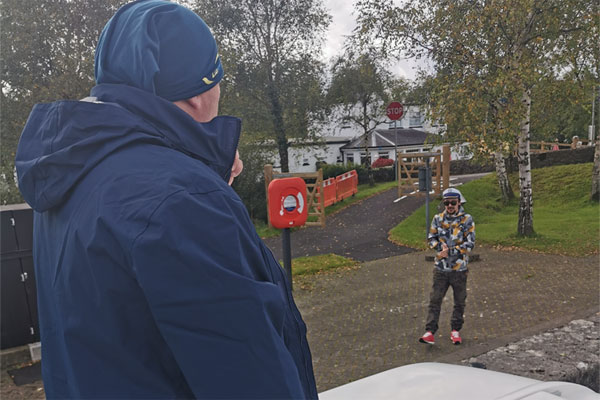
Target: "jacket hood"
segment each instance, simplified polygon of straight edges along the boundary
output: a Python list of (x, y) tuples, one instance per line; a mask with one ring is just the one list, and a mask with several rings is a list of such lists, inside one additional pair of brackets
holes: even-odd
[(130, 144), (142, 142), (160, 145), (178, 150), (205, 163), (227, 182), (229, 178), (240, 135), (241, 121), (237, 118), (225, 116), (218, 117), (207, 123), (199, 123), (172, 103), (143, 91), (126, 85), (102, 84), (92, 89), (92, 101), (62, 101), (46, 104), (38, 104), (33, 108), (20, 139), (16, 156), (16, 166), (20, 191), (33, 209), (39, 212), (55, 207), (65, 201), (69, 193), (91, 169), (109, 155)]

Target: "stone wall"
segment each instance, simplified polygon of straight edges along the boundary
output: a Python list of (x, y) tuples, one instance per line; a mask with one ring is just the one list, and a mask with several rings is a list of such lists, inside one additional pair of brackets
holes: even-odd
[[(587, 146), (577, 149), (572, 149), (546, 152), (542, 153), (535, 153), (531, 155), (532, 168), (541, 168), (550, 166), (583, 163), (593, 162), (594, 150), (594, 146)], [(460, 175), (495, 171), (495, 167), (492, 160), (488, 163), (476, 163), (471, 160), (455, 160), (450, 162), (450, 175)], [(518, 171), (518, 165), (516, 157), (510, 157), (506, 160), (506, 164), (508, 172)]]
[(588, 318), (573, 321), (565, 326), (554, 328), (540, 334), (529, 337), (466, 360), (461, 363), (475, 365), (499, 372), (503, 372), (544, 381), (565, 381), (577, 383), (588, 387), (596, 392), (600, 391), (600, 313), (596, 313)]

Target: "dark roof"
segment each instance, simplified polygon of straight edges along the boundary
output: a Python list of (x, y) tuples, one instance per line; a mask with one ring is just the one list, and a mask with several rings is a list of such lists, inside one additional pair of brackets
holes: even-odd
[[(373, 133), (369, 134), (369, 142), (369, 147), (393, 147), (396, 145), (400, 147), (405, 146), (416, 146), (424, 144), (428, 138), (428, 143), (433, 143), (436, 135), (415, 129), (399, 129), (388, 129), (376, 130), (377, 133), (387, 140), (383, 139), (377, 135), (375, 138), (375, 146), (370, 145), (372, 143), (371, 136)], [(364, 135), (341, 147), (342, 149), (365, 148), (365, 137)]]

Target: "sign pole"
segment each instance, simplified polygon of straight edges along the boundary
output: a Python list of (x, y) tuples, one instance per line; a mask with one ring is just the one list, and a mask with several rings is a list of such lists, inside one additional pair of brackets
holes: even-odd
[(425, 157), (426, 167), (426, 174), (425, 179), (426, 185), (426, 201), (425, 205), (426, 209), (426, 239), (429, 233), (430, 224), (429, 207), (429, 199), (430, 183), (431, 175), (430, 177), (430, 172), (429, 157)]
[(398, 181), (398, 159), (397, 140), (397, 120), (394, 120), (394, 124), (395, 140), (394, 145), (395, 143), (395, 157), (394, 155), (395, 161), (395, 180)]
[(286, 272), (287, 277), (289, 281), (290, 287), (293, 291), (292, 271), (291, 266), (291, 241), (290, 228), (283, 228), (282, 231), (282, 244), (283, 256), (284, 268)]
[(394, 144), (395, 150), (395, 169), (396, 181), (398, 181), (398, 161), (397, 138), (397, 120), (403, 117), (404, 112), (403, 105), (398, 102), (391, 102), (386, 108), (386, 113), (389, 119), (394, 121), (394, 126), (395, 140)]

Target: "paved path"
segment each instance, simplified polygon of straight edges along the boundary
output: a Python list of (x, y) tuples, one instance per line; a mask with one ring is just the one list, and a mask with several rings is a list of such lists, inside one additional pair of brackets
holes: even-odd
[[(371, 197), (327, 217), (325, 228), (315, 227), (309, 227), (295, 231), (291, 234), (292, 258), (322, 254), (333, 253), (360, 261), (370, 261), (410, 253), (415, 249), (394, 244), (388, 240), (388, 232), (426, 202), (424, 197), (409, 197), (394, 203), (397, 198), (397, 189), (393, 188), (383, 193)], [(273, 237), (264, 240), (278, 260), (283, 259), (281, 237)], [(466, 182), (486, 174), (475, 174), (457, 177), (451, 182), (455, 184)]]
[[(397, 189), (393, 188), (383, 193), (366, 199), (359, 203), (346, 208), (328, 217), (324, 228), (318, 227), (309, 227), (292, 232), (291, 236), (292, 252), (292, 258), (322, 254), (333, 253), (360, 261), (366, 261), (409, 253), (415, 249), (396, 245), (387, 240), (389, 231), (423, 204), (425, 199), (413, 197), (394, 203), (397, 196)], [(272, 237), (264, 241), (272, 250), (277, 259), (283, 259), (281, 237)]]

